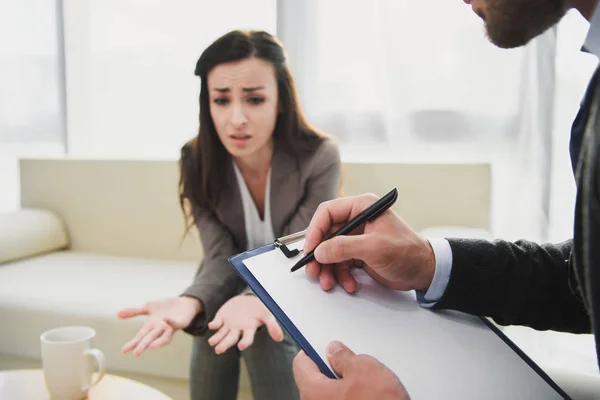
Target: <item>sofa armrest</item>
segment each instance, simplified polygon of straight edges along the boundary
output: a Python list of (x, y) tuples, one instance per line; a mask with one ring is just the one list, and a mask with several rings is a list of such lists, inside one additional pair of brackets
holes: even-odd
[(0, 264), (7, 263), (12, 261), (66, 248), (69, 246), (69, 238), (63, 221), (55, 214), (47, 210), (27, 208), (16, 211), (0, 214)]

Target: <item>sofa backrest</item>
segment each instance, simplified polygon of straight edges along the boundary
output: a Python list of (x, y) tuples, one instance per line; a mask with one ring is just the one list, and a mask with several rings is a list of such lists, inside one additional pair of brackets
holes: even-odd
[(344, 163), (343, 168), (342, 196), (350, 196), (370, 192), (382, 196), (394, 187), (398, 187), (399, 197), (393, 209), (417, 231), (432, 227), (449, 226), (477, 228), (483, 230), (490, 230), (491, 180), (491, 169), (489, 164), (409, 164), (387, 163)]
[[(178, 167), (176, 161), (138, 160), (21, 159), (20, 163), (21, 207), (42, 208), (55, 212), (65, 221), (73, 250), (128, 256), (168, 259), (201, 260), (203, 252), (196, 229), (183, 239), (184, 221), (178, 202)], [(399, 198), (393, 209), (417, 230), (438, 226), (458, 226), (489, 229), (490, 219), (490, 166), (486, 164), (405, 164), (397, 163), (383, 164), (343, 163), (343, 195), (352, 195), (369, 192), (382, 195), (395, 186), (399, 191)]]

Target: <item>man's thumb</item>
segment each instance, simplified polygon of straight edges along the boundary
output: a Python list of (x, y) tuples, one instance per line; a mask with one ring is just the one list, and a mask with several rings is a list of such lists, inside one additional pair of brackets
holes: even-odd
[(348, 370), (351, 360), (356, 356), (350, 349), (340, 342), (334, 341), (328, 345), (326, 350), (329, 362), (335, 373), (337, 375), (340, 377), (344, 377)]
[(316, 248), (314, 253), (317, 261), (322, 264), (329, 264), (340, 263), (348, 260), (357, 259), (363, 260), (365, 255), (363, 251), (365, 240), (365, 235), (341, 235), (325, 241)]

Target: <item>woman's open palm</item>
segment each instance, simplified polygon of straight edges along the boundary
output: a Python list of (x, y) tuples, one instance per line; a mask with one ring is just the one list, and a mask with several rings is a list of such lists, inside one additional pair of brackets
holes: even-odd
[(175, 297), (152, 302), (138, 308), (130, 308), (122, 310), (118, 313), (118, 318), (122, 319), (126, 319), (144, 315), (148, 317), (144, 324), (135, 337), (124, 345), (121, 351), (123, 355), (132, 352), (136, 356), (141, 355), (146, 349), (156, 349), (164, 346), (170, 343), (175, 332), (188, 326), (199, 311), (199, 302), (195, 299), (187, 297)]
[(218, 311), (215, 317), (208, 325), (209, 329), (218, 331), (209, 338), (209, 344), (215, 347), (216, 354), (221, 354), (237, 343), (239, 350), (243, 351), (252, 345), (256, 331), (260, 326), (265, 325), (269, 333), (273, 340), (278, 341), (283, 340), (283, 333), (281, 328), (275, 318), (261, 301), (255, 295), (239, 295), (228, 300)]

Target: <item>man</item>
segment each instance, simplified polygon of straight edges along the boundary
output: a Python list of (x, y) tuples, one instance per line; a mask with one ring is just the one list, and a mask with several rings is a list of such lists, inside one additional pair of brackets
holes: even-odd
[[(357, 288), (350, 271), (352, 267), (362, 267), (376, 280), (396, 290), (416, 290), (421, 304), (426, 307), (454, 309), (473, 314), (491, 316), (497, 323), (526, 325), (541, 330), (547, 329), (583, 333), (596, 332), (597, 355), (600, 362), (600, 180), (600, 93), (596, 89), (597, 70), (591, 81), (580, 111), (573, 125), (570, 150), (577, 184), (577, 194), (573, 240), (554, 245), (540, 245), (525, 241), (514, 242), (453, 239), (429, 242), (417, 234), (392, 211), (388, 211), (373, 222), (369, 222), (354, 235), (323, 241), (336, 227), (353, 217), (375, 201), (375, 196), (366, 195), (336, 200), (320, 205), (307, 231), (305, 251), (315, 250), (316, 261), (305, 267), (309, 276), (319, 276), (322, 288), (328, 290), (338, 283), (350, 293)], [(491, 42), (502, 48), (512, 48), (524, 45), (557, 23), (572, 6), (591, 22), (585, 49), (600, 56), (600, 9), (594, 0), (465, 0), (485, 22), (487, 34)], [(294, 374), (303, 399), (409, 399), (408, 394), (395, 374), (370, 356), (357, 356), (342, 344), (335, 342), (328, 347), (328, 359), (340, 380), (327, 379), (302, 351), (294, 360)]]

